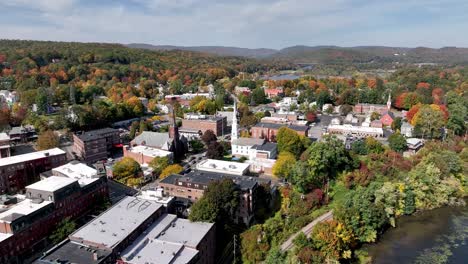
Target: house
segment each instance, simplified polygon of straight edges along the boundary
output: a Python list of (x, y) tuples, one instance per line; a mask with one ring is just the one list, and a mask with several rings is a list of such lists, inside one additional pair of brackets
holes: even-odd
[(24, 125), (26, 126), (12, 127), (9, 133), (9, 136), (11, 141), (20, 142), (24, 142), (35, 139), (37, 138), (37, 134), (35, 129), (34, 126), (30, 125)]
[(235, 94), (237, 95), (241, 95), (241, 94), (245, 95), (249, 95), (251, 92), (250, 88), (248, 87), (242, 87), (236, 86), (234, 90)]
[(424, 143), (422, 139), (414, 138), (407, 138), (406, 140), (408, 149), (402, 154), (406, 157), (416, 154), (424, 145)]
[(395, 114), (394, 116), (393, 112), (387, 111), (387, 112), (383, 114), (383, 115), (380, 119), (380, 120), (384, 126), (391, 126), (391, 123), (392, 125), (394, 118), (395, 120)]
[(265, 94), (269, 99), (273, 99), (273, 98), (282, 96), (284, 93), (283, 89), (281, 87), (277, 87), (277, 88), (264, 88)]
[(413, 136), (413, 132), (414, 128), (410, 123), (406, 122), (402, 122), (401, 128), (400, 129), (400, 133), (408, 138), (412, 137)]

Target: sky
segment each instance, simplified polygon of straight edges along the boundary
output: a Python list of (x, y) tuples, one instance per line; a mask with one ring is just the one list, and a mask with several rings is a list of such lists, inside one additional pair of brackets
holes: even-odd
[(306, 45), (310, 46), (323, 45), (351, 46), (374, 45), (412, 47), (423, 46), (437, 48), (448, 46), (468, 47), (468, 0), (267, 0), (0, 0), (0, 39), (25, 39), (63, 41), (127, 43), (144, 43), (156, 45), (197, 46), (212, 46), (216, 45), (252, 48), (272, 48), (277, 49), (297, 45)]

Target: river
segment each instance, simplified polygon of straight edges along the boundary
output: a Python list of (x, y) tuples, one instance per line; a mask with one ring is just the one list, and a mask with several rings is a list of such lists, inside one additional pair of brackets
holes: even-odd
[(468, 206), (460, 207), (447, 207), (419, 213), (412, 216), (405, 216), (398, 219), (397, 224), (397, 228), (391, 228), (385, 232), (377, 243), (365, 247), (372, 259), (374, 264), (386, 264), (395, 263), (402, 264), (406, 263), (429, 264), (440, 264), (444, 263), (457, 264), (464, 264), (468, 263)]

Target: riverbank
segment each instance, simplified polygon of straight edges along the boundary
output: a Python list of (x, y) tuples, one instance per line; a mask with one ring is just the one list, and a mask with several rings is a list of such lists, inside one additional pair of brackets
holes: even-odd
[(372, 259), (372, 263), (378, 264), (397, 263), (412, 263), (437, 264), (448, 263), (459, 264), (466, 263), (468, 258), (468, 206), (460, 206), (458, 207), (446, 207), (418, 213), (411, 216), (404, 216), (398, 219), (397, 224), (397, 228), (392, 228), (386, 231), (381, 237), (377, 243), (366, 246), (362, 249), (367, 251)]

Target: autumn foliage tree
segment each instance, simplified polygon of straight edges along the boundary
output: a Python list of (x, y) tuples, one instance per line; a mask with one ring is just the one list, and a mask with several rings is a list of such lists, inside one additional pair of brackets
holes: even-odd
[(58, 147), (59, 145), (59, 138), (52, 130), (48, 130), (43, 132), (38, 136), (37, 145), (37, 149), (40, 150), (44, 150)]

